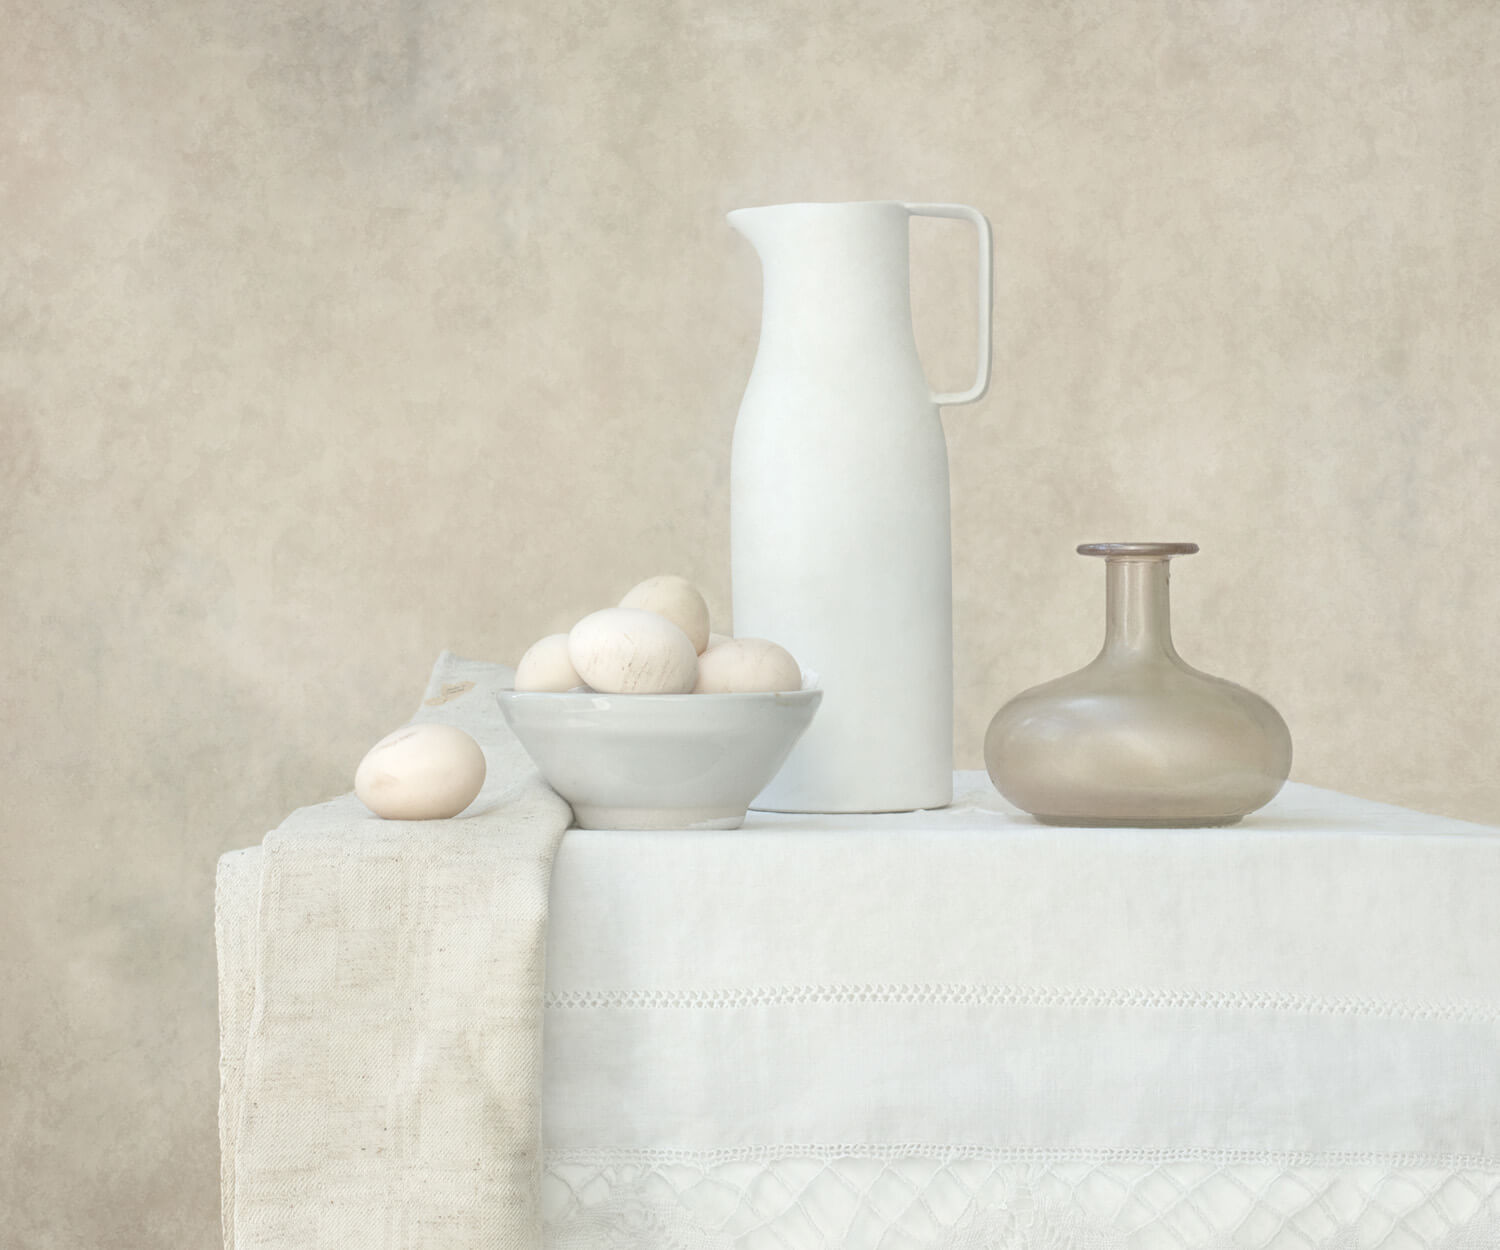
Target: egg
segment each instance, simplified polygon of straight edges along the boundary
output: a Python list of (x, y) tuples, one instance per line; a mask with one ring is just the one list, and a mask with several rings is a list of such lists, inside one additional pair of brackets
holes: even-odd
[(616, 607), (595, 612), (579, 621), (569, 634), (569, 657), (581, 680), (598, 692), (625, 694), (691, 693), (697, 678), (697, 652), (687, 634), (665, 616), (646, 610)]
[(710, 632), (706, 650), (725, 642), (732, 640), (731, 636), (717, 633)]
[(464, 810), (478, 795), (487, 773), (483, 750), (469, 734), (451, 725), (429, 723), (409, 725), (393, 732), (374, 745), (359, 764), (355, 778), (355, 794), (375, 815), (392, 820), (426, 820), (450, 818)]
[(514, 688), (519, 691), (570, 691), (583, 684), (569, 657), (569, 634), (561, 633), (545, 637), (532, 645), (522, 657), (516, 668)]
[(708, 649), (699, 659), (696, 693), (724, 693), (793, 691), (802, 689), (802, 675), (796, 660), (779, 644), (758, 638), (727, 639)]
[(647, 579), (630, 590), (620, 602), (619, 606), (658, 613), (671, 621), (690, 638), (696, 654), (703, 652), (710, 642), (710, 615), (704, 596), (690, 581), (678, 575), (662, 575)]

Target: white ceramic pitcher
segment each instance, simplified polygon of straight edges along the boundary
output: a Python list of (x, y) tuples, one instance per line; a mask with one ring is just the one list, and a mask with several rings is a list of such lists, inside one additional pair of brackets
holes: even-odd
[[(761, 340), (735, 428), (731, 472), (731, 572), (735, 634), (773, 639), (819, 675), (825, 693), (821, 709), (783, 768), (752, 806), (768, 811), (881, 812), (945, 806), (952, 798), (952, 595), (948, 464), (938, 406), (973, 402), (985, 394), (990, 370), (991, 259), (989, 222), (975, 209), (960, 205), (867, 202), (794, 204), (735, 210), (727, 218), (757, 249), (765, 272)], [(963, 393), (933, 394), (914, 345), (909, 288), (909, 218), (915, 214), (972, 221), (979, 235), (979, 362), (975, 383)]]

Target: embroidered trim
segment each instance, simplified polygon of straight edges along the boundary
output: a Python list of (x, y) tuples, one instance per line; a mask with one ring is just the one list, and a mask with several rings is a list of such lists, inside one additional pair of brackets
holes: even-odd
[(793, 1158), (827, 1160), (851, 1158), (885, 1160), (916, 1158), (950, 1161), (970, 1159), (1021, 1164), (1087, 1163), (1092, 1164), (1131, 1163), (1154, 1165), (1173, 1163), (1203, 1163), (1217, 1166), (1260, 1165), (1283, 1168), (1332, 1169), (1366, 1167), (1398, 1170), (1432, 1168), (1460, 1171), (1500, 1171), (1500, 1156), (1411, 1152), (1295, 1151), (1163, 1147), (1107, 1148), (988, 1147), (975, 1145), (916, 1143), (797, 1143), (704, 1149), (678, 1148), (545, 1148), (546, 1166), (581, 1163), (601, 1166), (675, 1164), (690, 1164), (711, 1168), (738, 1162), (770, 1162)]
[(1500, 1245), (1500, 1171), (1358, 1167), (1335, 1169), (1173, 1162), (1109, 1162), (1124, 1152), (1096, 1152), (1081, 1162), (1001, 1163), (989, 1158), (876, 1157), (876, 1147), (840, 1157), (821, 1157), (829, 1147), (776, 1147), (773, 1157), (745, 1160), (751, 1150), (606, 1152), (567, 1162), (546, 1158), (541, 1202), (548, 1250), (801, 1250), (880, 1250), (893, 1245), (930, 1250), (1266, 1250), (1493, 1250)]
[(1418, 1002), (1347, 997), (1330, 998), (1293, 994), (1128, 988), (1056, 987), (939, 983), (919, 984), (816, 985), (694, 989), (628, 989), (549, 992), (544, 1007), (555, 1010), (737, 1009), (770, 1006), (863, 1003), (961, 1005), (1024, 1007), (1270, 1011), (1314, 1015), (1351, 1015), (1411, 1019), (1500, 1022), (1500, 1003), (1461, 1000)]

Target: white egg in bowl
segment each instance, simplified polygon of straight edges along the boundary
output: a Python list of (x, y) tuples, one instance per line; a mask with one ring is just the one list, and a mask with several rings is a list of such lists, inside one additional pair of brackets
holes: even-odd
[(811, 720), (821, 700), (821, 689), (779, 692), (644, 695), (583, 692), (503, 691), (497, 695), (506, 720), (550, 786), (571, 805), (578, 825), (590, 829), (736, 829), (742, 825), (751, 802), (772, 779)]

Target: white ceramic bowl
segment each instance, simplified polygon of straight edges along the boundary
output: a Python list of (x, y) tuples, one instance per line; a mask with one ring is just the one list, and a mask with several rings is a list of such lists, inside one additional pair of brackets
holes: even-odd
[(773, 693), (638, 695), (499, 691), (501, 711), (547, 782), (571, 805), (579, 827), (614, 829), (735, 829), (743, 823), (748, 805), (773, 777), (814, 715), (823, 695), (820, 689)]

